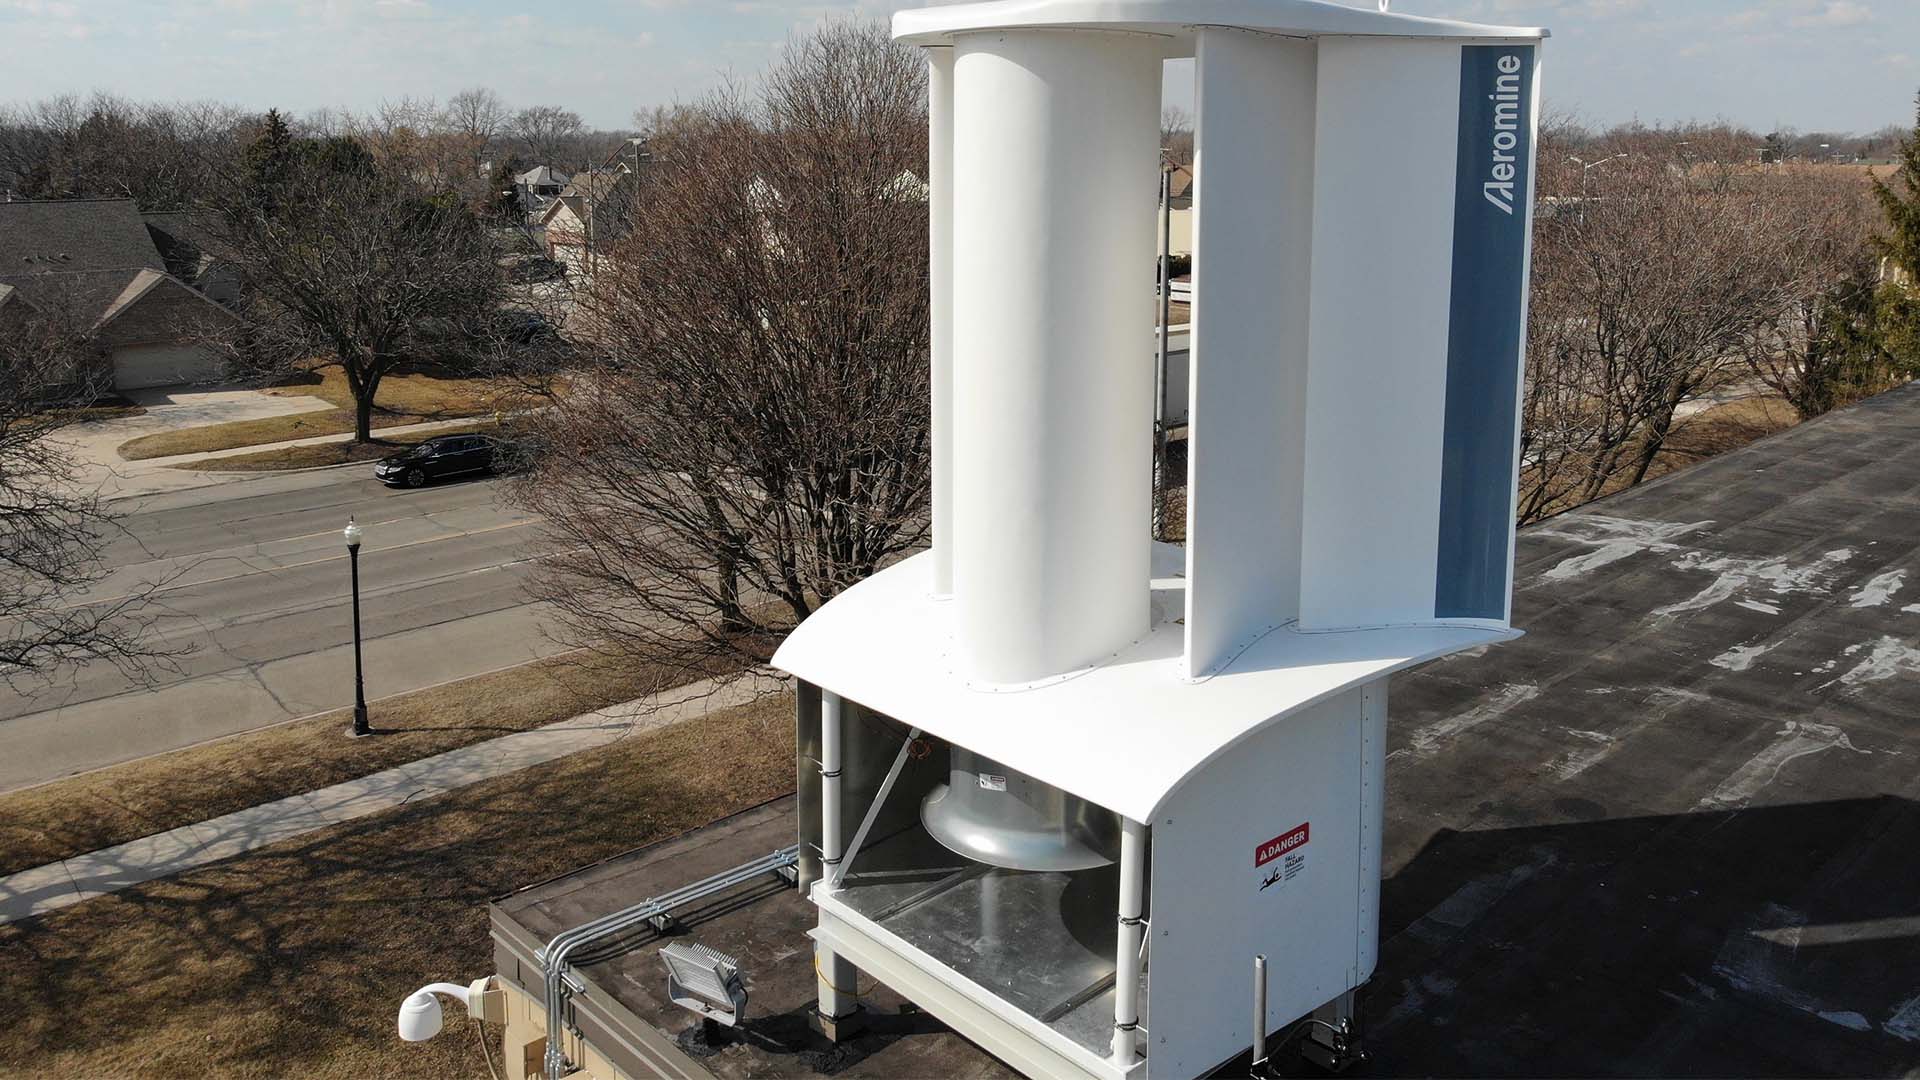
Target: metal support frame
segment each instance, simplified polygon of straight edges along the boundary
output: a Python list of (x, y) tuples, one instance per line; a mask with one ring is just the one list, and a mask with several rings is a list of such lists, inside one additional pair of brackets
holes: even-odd
[(1110, 1059), (1123, 1069), (1137, 1061), (1139, 1019), (1139, 989), (1144, 922), (1144, 896), (1145, 824), (1124, 818), (1121, 843), (1114, 1001), (1114, 1028)]
[(1350, 990), (1315, 1010), (1307, 1023), (1308, 1031), (1300, 1043), (1300, 1052), (1307, 1061), (1330, 1072), (1341, 1073), (1368, 1058), (1358, 1028), (1358, 989)]
[(714, 895), (769, 873), (788, 881), (785, 871), (797, 864), (799, 845), (794, 845), (712, 876), (560, 933), (534, 956), (544, 971), (548, 1035), (543, 1067), (547, 1080), (557, 1080), (566, 1074), (569, 1064), (565, 1054), (563, 1016), (568, 997), (583, 992), (586, 985), (568, 973), (568, 957), (581, 947), (653, 921), (681, 906)]

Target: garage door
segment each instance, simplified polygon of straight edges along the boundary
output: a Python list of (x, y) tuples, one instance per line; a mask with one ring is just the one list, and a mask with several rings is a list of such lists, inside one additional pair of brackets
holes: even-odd
[(170, 344), (147, 344), (118, 347), (112, 353), (116, 389), (125, 390), (185, 383), (215, 381), (221, 376), (221, 366), (218, 359), (197, 346)]

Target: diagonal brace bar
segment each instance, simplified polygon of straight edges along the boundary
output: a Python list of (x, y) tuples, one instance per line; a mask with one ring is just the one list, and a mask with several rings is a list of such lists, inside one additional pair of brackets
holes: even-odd
[(869, 832), (900, 774), (908, 757), (912, 746), (919, 738), (922, 732), (920, 728), (916, 727), (911, 729), (875, 796), (869, 808), (839, 863), (833, 867), (829, 882), (830, 888), (837, 889), (852, 863), (857, 857)]

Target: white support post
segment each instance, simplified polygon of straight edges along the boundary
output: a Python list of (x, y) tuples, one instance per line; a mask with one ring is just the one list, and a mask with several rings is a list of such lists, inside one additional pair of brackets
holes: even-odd
[(1116, 1066), (1126, 1068), (1137, 1060), (1141, 948), (1143, 940), (1145, 825), (1130, 819), (1123, 819), (1120, 865), (1113, 1033), (1110, 1058)]
[(821, 774), (822, 818), (821, 856), (824, 876), (831, 880), (844, 852), (841, 831), (842, 807), (842, 729), (843, 699), (839, 694), (822, 690)]
[[(823, 689), (821, 742), (822, 816), (821, 855), (823, 880), (815, 886), (830, 890), (838, 887), (839, 869), (844, 853), (842, 837), (842, 762), (844, 702), (840, 695)], [(823, 945), (815, 943), (818, 999), (818, 1019), (824, 1033), (836, 1040), (841, 1037), (840, 1024), (857, 1009), (856, 982), (859, 974), (853, 964)]]

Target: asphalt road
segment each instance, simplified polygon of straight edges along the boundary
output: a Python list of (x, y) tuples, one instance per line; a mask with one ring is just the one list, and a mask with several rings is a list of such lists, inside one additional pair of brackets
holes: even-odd
[(525, 595), (529, 547), (539, 521), (498, 501), (494, 480), (453, 481), (413, 491), (392, 491), (370, 479), (370, 466), (257, 478), (118, 503), (127, 531), (106, 549), (109, 576), (73, 602), (100, 604), (160, 583), (152, 641), (181, 653), (143, 680), (101, 662), (84, 666), (49, 685), (0, 686), (0, 792), (353, 703), (353, 669), (348, 557), (340, 531), (354, 514), (365, 532), (360, 561), (367, 695), (376, 698), (527, 661), (562, 650), (544, 634), (546, 611)]

